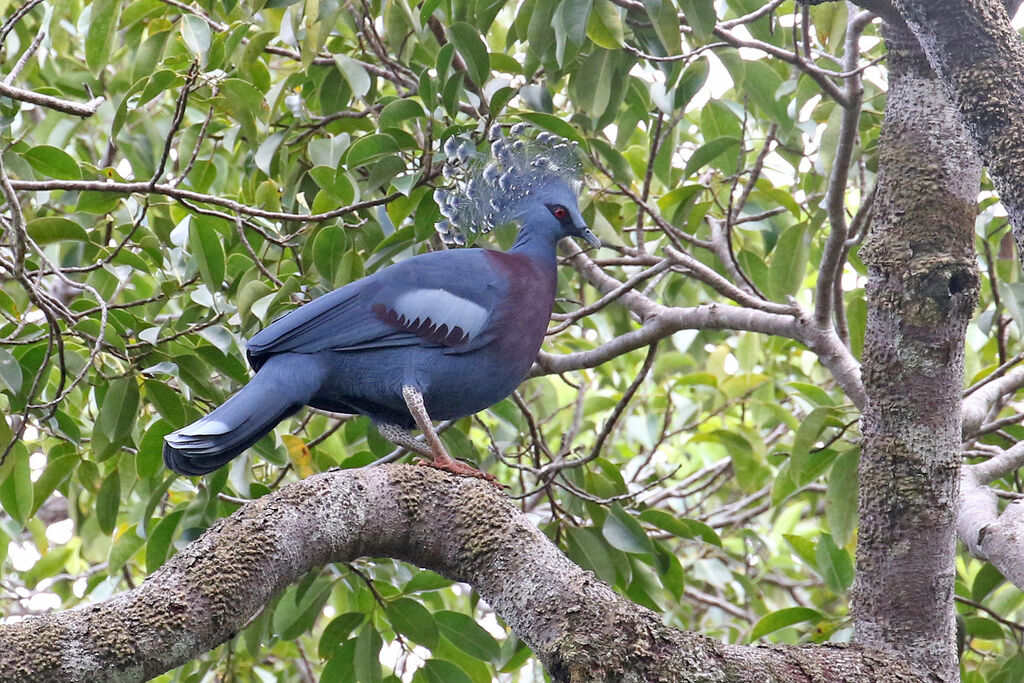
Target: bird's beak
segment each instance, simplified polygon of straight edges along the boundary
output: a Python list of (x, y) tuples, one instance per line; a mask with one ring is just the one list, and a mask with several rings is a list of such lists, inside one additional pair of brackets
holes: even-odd
[(594, 247), (600, 248), (602, 245), (602, 241), (585, 225), (578, 225), (577, 228), (579, 231), (579, 236), (583, 238), (587, 243)]

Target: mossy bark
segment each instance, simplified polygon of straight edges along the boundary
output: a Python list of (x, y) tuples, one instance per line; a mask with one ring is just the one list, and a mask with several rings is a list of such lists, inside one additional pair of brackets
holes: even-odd
[(869, 270), (867, 293), (869, 308), (861, 371), (869, 401), (862, 417), (863, 445), (860, 467), (860, 522), (853, 610), (857, 642), (873, 647), (892, 647), (928, 672), (932, 681), (958, 680), (953, 602), (955, 534), (961, 425), (960, 412), (965, 331), (976, 301), (979, 281), (973, 250), (973, 233), (981, 166), (959, 118), (915, 39), (904, 26), (884, 25), (888, 49), (889, 89), (883, 125), (874, 224), (860, 255)]
[(657, 614), (629, 602), (586, 571), (575, 565), (502, 494), (489, 484), (420, 467), (395, 465), (318, 474), (249, 503), (176, 555), (137, 588), (101, 604), (0, 626), (0, 679), (6, 683), (38, 682), (85, 683), (145, 681), (231, 639), (272, 596), (319, 565), (369, 556), (399, 558), (471, 584), (535, 652), (555, 681), (734, 681), (907, 682), (921, 680), (907, 664), (887, 654), (852, 646), (758, 647), (732, 645), (667, 627)]

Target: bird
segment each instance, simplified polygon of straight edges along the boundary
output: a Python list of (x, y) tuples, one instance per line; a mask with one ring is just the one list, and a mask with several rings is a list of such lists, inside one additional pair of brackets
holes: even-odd
[[(467, 238), (511, 221), (519, 224), (516, 242), (506, 251), (467, 247), (426, 252), (395, 263), (296, 308), (255, 334), (246, 344), (246, 356), (255, 374), (240, 390), (206, 416), (164, 437), (163, 458), (167, 468), (184, 475), (198, 476), (217, 470), (268, 434), (281, 421), (306, 406), (328, 411), (368, 416), (385, 439), (430, 459), (421, 463), (462, 476), (482, 478), (500, 486), (496, 478), (450, 456), (433, 427), (433, 420), (451, 420), (474, 414), (508, 397), (525, 379), (539, 351), (553, 310), (556, 285), (556, 244), (565, 237), (581, 238), (596, 247), (602, 244), (587, 225), (579, 209), (580, 165), (576, 143), (545, 131), (533, 135), (519, 122), (506, 135), (498, 125), (491, 129), (489, 154), (478, 152), (472, 140), (453, 136), (445, 142), (444, 177), (452, 182), (451, 189), (437, 188), (434, 195), (443, 218), (434, 226), (448, 244), (466, 244)], [(415, 427), (423, 433), (423, 442), (410, 433)]]

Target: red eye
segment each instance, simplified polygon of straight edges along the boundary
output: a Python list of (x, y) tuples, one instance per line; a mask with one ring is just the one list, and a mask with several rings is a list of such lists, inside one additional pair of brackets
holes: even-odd
[(552, 211), (553, 214), (557, 219), (562, 220), (568, 216), (568, 212), (566, 208), (559, 206), (560, 207), (555, 207)]

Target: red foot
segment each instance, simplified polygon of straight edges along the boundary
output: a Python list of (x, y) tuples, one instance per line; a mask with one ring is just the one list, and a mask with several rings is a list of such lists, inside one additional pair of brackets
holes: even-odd
[(507, 488), (504, 484), (500, 483), (495, 476), (489, 473), (483, 472), (471, 466), (451, 458), (445, 459), (436, 458), (432, 461), (422, 460), (423, 459), (416, 460), (416, 464), (431, 467), (457, 475), (482, 479), (491, 483), (500, 489)]

